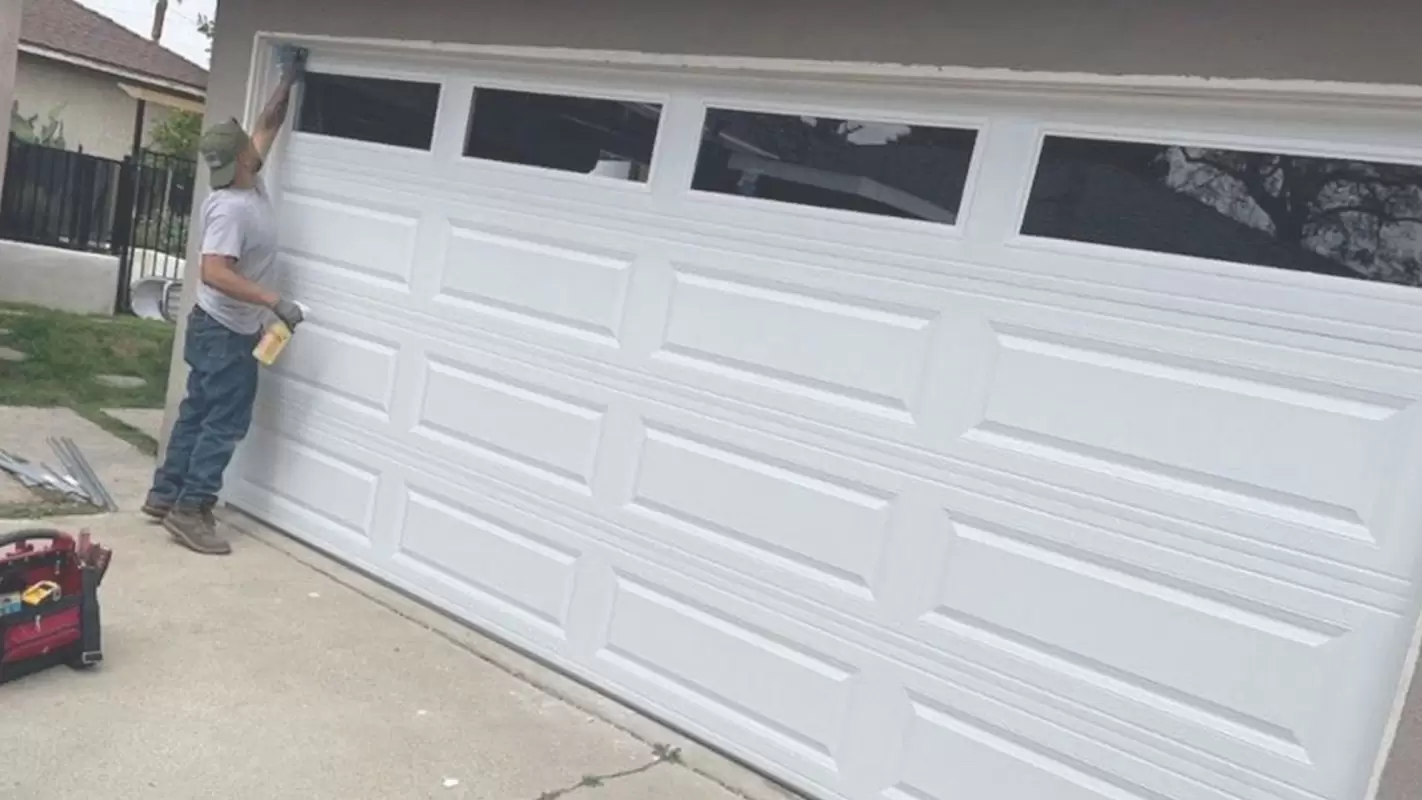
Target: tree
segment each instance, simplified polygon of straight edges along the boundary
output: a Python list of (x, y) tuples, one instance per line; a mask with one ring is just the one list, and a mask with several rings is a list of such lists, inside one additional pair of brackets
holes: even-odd
[[(1188, 198), (1230, 220), (1282, 245), (1266, 262), (1225, 255), (1245, 240), (1218, 232), (1209, 240), (1200, 240), (1197, 255), (1352, 276), (1422, 287), (1422, 166), (1347, 159), (1110, 140), (1048, 137), (1043, 149), (1041, 165), (1053, 165), (1066, 194), (1057, 199), (1063, 219), (1094, 213), (1093, 201), (1085, 199), (1091, 176), (1102, 166)], [(1153, 239), (1152, 227), (1190, 224), (1180, 207), (1157, 202), (1144, 212), (1155, 217), (1150, 225), (1137, 225), (1137, 235)], [(1097, 191), (1109, 191), (1110, 181), (1097, 185)], [(1096, 219), (1095, 224), (1132, 224)], [(1248, 250), (1257, 258), (1260, 250)]]
[(186, 111), (173, 111), (169, 116), (150, 130), (150, 146), (152, 150), (165, 154), (195, 159), (202, 131), (202, 115), (196, 112)]
[(1406, 165), (1268, 153), (1177, 147), (1162, 155), (1172, 163), (1170, 183), (1176, 189), (1238, 221), (1271, 233), (1277, 240), (1300, 247), (1347, 266), (1368, 277), (1379, 280), (1416, 285), (1422, 282), (1422, 265), (1419, 261), (1418, 243), (1422, 241), (1422, 168)]
[(215, 35), (214, 20), (199, 12), (197, 20), (197, 28), (199, 32), (206, 36), (208, 40), (207, 53), (211, 54), (212, 41)]
[[(203, 119), (201, 113), (186, 111), (174, 111), (164, 120), (152, 128), (149, 135), (152, 149), (161, 153), (188, 158), (195, 158), (201, 136)], [(199, 14), (197, 28), (209, 41), (208, 51), (211, 51), (211, 42), (215, 32), (212, 20), (205, 15)]]
[(20, 114), (18, 100), (12, 104), (10, 131), (23, 142), (65, 150), (64, 123), (59, 117), (65, 106), (59, 106), (49, 111), (45, 122), (41, 123), (37, 114), (26, 117)]

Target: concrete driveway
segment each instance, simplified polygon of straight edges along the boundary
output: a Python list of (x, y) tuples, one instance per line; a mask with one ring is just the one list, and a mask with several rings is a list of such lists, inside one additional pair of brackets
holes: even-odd
[(164, 532), (131, 512), (57, 522), (68, 530), (84, 525), (117, 553), (102, 593), (106, 662), (91, 673), (56, 669), (0, 687), (5, 765), (0, 771), (0, 796), (59, 798), (302, 798), (407, 798), (699, 800), (785, 796), (762, 780), (617, 705), (280, 536), (230, 516), (250, 532), (233, 534), (236, 551), (230, 558), (198, 558), (172, 543)]

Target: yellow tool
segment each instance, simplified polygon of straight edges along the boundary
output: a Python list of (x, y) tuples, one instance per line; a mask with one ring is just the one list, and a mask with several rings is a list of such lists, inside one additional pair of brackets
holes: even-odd
[(59, 599), (61, 595), (61, 587), (53, 581), (41, 581), (27, 588), (22, 594), (22, 602), (27, 606), (37, 606), (45, 602)]

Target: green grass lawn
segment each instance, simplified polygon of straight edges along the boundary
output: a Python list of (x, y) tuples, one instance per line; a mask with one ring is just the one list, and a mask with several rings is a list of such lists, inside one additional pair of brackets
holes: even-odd
[[(25, 353), (30, 357), (25, 362), (0, 361), (0, 406), (68, 407), (146, 451), (156, 453), (156, 443), (150, 437), (101, 413), (104, 408), (159, 408), (163, 407), (175, 325), (129, 317), (104, 317), (77, 315), (24, 306), (0, 304), (0, 329), (9, 329), (9, 334), (0, 334), (0, 345)], [(112, 388), (96, 382), (94, 377), (103, 374), (134, 376), (146, 380), (144, 387), (133, 389)], [(24, 312), (20, 314), (4, 314), (6, 310)]]

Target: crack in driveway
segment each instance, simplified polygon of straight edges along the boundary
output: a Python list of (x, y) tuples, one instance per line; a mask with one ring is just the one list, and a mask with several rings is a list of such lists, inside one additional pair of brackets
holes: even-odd
[(653, 760), (640, 766), (617, 772), (597, 775), (585, 775), (576, 783), (566, 787), (545, 792), (539, 795), (535, 800), (558, 800), (585, 789), (593, 789), (602, 787), (614, 781), (647, 772), (664, 763), (680, 764), (680, 751), (671, 745), (657, 744), (652, 746)]

